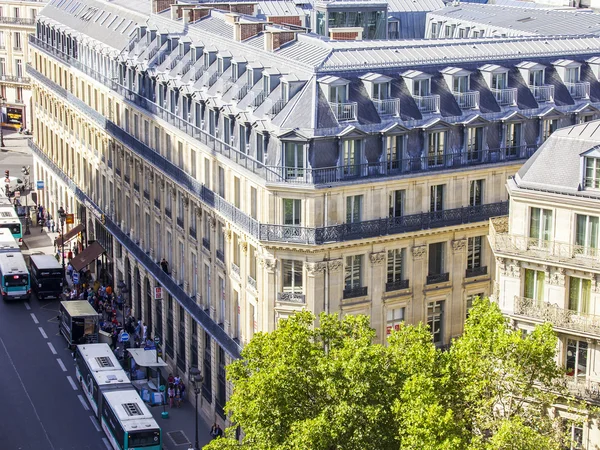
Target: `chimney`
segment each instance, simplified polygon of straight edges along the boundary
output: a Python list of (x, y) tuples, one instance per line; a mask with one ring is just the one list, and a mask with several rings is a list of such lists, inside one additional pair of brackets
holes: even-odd
[(333, 40), (362, 40), (363, 29), (360, 27), (342, 27), (338, 28), (329, 28), (330, 38)]
[(176, 3), (176, 0), (152, 0), (152, 13), (155, 14), (159, 13), (166, 10), (170, 8), (170, 6)]
[(272, 52), (276, 50), (286, 43), (296, 40), (296, 32), (289, 30), (283, 30), (268, 28), (265, 32), (265, 50)]
[(262, 32), (267, 24), (266, 22), (249, 21), (241, 22), (239, 21), (234, 23), (234, 41), (241, 42)]

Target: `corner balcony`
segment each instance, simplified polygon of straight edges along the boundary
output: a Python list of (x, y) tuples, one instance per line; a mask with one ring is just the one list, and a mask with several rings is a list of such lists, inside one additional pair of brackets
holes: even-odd
[(550, 323), (555, 329), (570, 333), (582, 333), (596, 335), (600, 335), (600, 316), (562, 308), (557, 305), (534, 299), (516, 296), (515, 298), (514, 311), (514, 316), (520, 316), (527, 319), (531, 319), (535, 322)]
[(329, 104), (338, 122), (348, 121), (352, 121), (357, 120), (357, 102), (341, 103), (334, 103), (330, 102)]
[(590, 92), (590, 82), (578, 82), (574, 83), (568, 82), (564, 82), (565, 85), (569, 91), (572, 98), (577, 99), (582, 99), (589, 98)]
[(440, 96), (438, 95), (419, 96), (415, 95), (413, 97), (415, 101), (420, 112), (425, 113), (439, 113), (440, 109)]
[(495, 256), (516, 257), (520, 259), (541, 261), (545, 264), (563, 265), (581, 269), (600, 271), (600, 249), (561, 242), (538, 239), (508, 233), (508, 218), (502, 217), (490, 218), (489, 237), (490, 245)]
[(516, 106), (517, 102), (517, 88), (506, 88), (502, 89), (490, 88), (498, 104), (502, 106)]
[(596, 381), (592, 381), (582, 377), (565, 376), (564, 383), (565, 388), (573, 395), (578, 398), (589, 401), (600, 402), (600, 383)]
[(541, 85), (539, 86), (533, 85), (529, 87), (537, 102), (554, 102), (554, 85)]
[(305, 304), (305, 295), (301, 293), (295, 292), (279, 292), (277, 295), (277, 301), (282, 302), (301, 304)]
[(400, 98), (389, 98), (387, 99), (373, 99), (372, 101), (379, 115), (387, 115), (398, 116), (400, 111)]
[(466, 92), (452, 92), (458, 104), (461, 109), (479, 109), (479, 91), (468, 91)]

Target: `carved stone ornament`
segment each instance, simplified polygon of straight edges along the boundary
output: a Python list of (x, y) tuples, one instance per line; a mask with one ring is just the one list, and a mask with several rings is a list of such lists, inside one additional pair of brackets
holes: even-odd
[(591, 286), (592, 292), (596, 293), (600, 293), (600, 275), (596, 274), (596, 275), (592, 277)]
[(318, 275), (316, 274), (322, 273), (326, 270), (327, 266), (327, 262), (323, 261), (321, 262), (311, 262), (305, 263), (307, 274), (311, 276)]
[(453, 251), (456, 252), (461, 252), (465, 250), (467, 244), (467, 240), (465, 239), (460, 239), (456, 240), (451, 240)]
[(418, 245), (420, 246), (416, 246), (412, 247), (412, 251), (413, 259), (418, 260), (422, 259), (425, 255), (427, 251), (427, 246), (425, 245)]
[[(209, 220), (209, 225), (212, 230), (216, 229), (216, 222), (217, 224), (216, 218), (214, 214), (212, 214), (208, 220)], [(229, 233), (231, 233), (231, 230), (229, 230)]]
[(185, 208), (187, 209), (189, 206), (189, 198), (186, 194), (186, 196), (183, 196), (183, 203)]
[(229, 243), (232, 239), (232, 230), (230, 229), (226, 229), (225, 234), (225, 238)]
[(548, 272), (550, 272), (548, 278), (548, 284), (552, 285), (563, 286), (565, 285), (566, 276), (565, 275), (565, 269), (563, 268), (557, 268), (555, 269)]
[(265, 258), (261, 258), (260, 260), (259, 258), (259, 264), (265, 268), (267, 270), (271, 271), (275, 270), (277, 261), (276, 260), (276, 259)]
[(177, 198), (176, 197), (177, 191), (175, 187), (171, 187), (170, 189), (170, 193), (173, 199)]
[(330, 272), (335, 272), (342, 269), (343, 267), (343, 260), (341, 259), (337, 259), (335, 260), (329, 261), (328, 264)]
[(197, 217), (201, 217), (202, 215), (202, 209), (200, 207), (196, 207), (195, 209), (195, 213)]
[(521, 273), (520, 268), (520, 262), (515, 260), (510, 260), (501, 258), (502, 260), (501, 264), (499, 264), (500, 270), (501, 275), (504, 276), (514, 278), (519, 278)]
[(154, 183), (154, 171), (152, 169), (148, 169), (147, 174), (148, 180), (149, 178), (149, 183)]
[(244, 240), (240, 242), (240, 247), (243, 253), (246, 254), (247, 254), (248, 250), (248, 242)]
[(377, 265), (382, 264), (386, 259), (386, 253), (384, 252), (379, 252), (377, 253), (372, 253), (368, 256), (370, 256), (370, 260), (372, 264)]
[(160, 177), (158, 180), (158, 182), (160, 186), (161, 189), (164, 189), (165, 187), (165, 182), (164, 178)]

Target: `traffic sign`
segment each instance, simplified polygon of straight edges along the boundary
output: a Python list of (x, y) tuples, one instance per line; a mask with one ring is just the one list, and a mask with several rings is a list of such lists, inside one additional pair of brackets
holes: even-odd
[(40, 190), (44, 189), (44, 181), (42, 180), (38, 180), (37, 182), (36, 180), (36, 185), (38, 190)]
[(79, 272), (73, 270), (72, 277), (73, 284), (79, 284)]
[(156, 350), (156, 348), (153, 344), (152, 346), (145, 346), (144, 349), (145, 351)]
[(154, 341), (155, 345), (158, 345), (160, 342), (160, 337), (156, 336), (155, 338), (154, 336)]
[(121, 342), (128, 342), (129, 340), (129, 334), (127, 332), (123, 332), (121, 335)]

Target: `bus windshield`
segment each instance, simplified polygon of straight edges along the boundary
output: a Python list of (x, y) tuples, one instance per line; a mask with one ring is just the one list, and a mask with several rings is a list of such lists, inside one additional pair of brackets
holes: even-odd
[(16, 234), (20, 234), (21, 230), (21, 224), (19, 223), (9, 224), (11, 223), (6, 223), (4, 224), (0, 224), (1, 229), (2, 228), (6, 228), (10, 229), (11, 234), (16, 235)]
[(5, 275), (4, 278), (4, 282), (5, 286), (10, 287), (23, 286), (27, 286), (28, 282), (28, 275), (26, 274), (15, 274), (13, 275)]
[(154, 446), (158, 446), (160, 443), (160, 430), (147, 430), (149, 431), (137, 432), (132, 432), (128, 433), (128, 444), (129, 448), (133, 448)]

